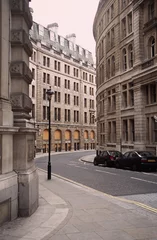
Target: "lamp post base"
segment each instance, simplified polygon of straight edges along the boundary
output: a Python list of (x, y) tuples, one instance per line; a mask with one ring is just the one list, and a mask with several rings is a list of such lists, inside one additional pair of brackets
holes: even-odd
[(51, 163), (48, 163), (47, 171), (48, 175), (48, 180), (51, 180)]

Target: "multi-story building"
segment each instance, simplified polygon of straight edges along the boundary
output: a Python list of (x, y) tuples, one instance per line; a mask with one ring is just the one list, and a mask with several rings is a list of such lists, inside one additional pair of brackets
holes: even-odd
[(100, 0), (93, 25), (93, 29), (96, 45), (97, 97), (97, 113), (98, 135), (97, 135), (99, 146), (107, 148), (114, 148), (121, 149), (123, 152), (129, 149), (145, 149), (156, 153), (157, 137), (157, 123), (156, 119), (157, 111), (157, 1), (153, 0)]
[(96, 106), (95, 93), (96, 89), (95, 76), (95, 70), (91, 52), (79, 46), (75, 43), (75, 34), (68, 35), (66, 38), (58, 35), (58, 24), (56, 23), (48, 25), (46, 28), (34, 22), (30, 34), (31, 41), (33, 45), (33, 52), (32, 57), (30, 60), (30, 68), (32, 69), (33, 79), (30, 89), (30, 94), (33, 104), (33, 108), (32, 115), (34, 123), (38, 128), (38, 132), (36, 142), (37, 151), (48, 152), (48, 137), (49, 133), (48, 129), (49, 109), (49, 105), (46, 92), (50, 87), (54, 92), (51, 102), (51, 139), (52, 142), (51, 151), (66, 151), (84, 149), (94, 149), (96, 140), (95, 108)]

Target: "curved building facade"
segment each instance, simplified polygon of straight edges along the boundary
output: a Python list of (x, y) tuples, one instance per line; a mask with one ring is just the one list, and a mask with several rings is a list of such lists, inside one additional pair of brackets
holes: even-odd
[(51, 88), (54, 92), (51, 101), (51, 139), (52, 142), (51, 151), (67, 151), (83, 149), (87, 150), (95, 148), (96, 136), (95, 110), (96, 106), (95, 95), (96, 89), (94, 64), (91, 52), (81, 47), (75, 43), (75, 34), (68, 35), (64, 38), (58, 34), (58, 23), (49, 24), (46, 28), (34, 22), (30, 34), (31, 41), (33, 45), (33, 53), (30, 62), (30, 68), (32, 69), (33, 79), (30, 89), (30, 94), (33, 104), (32, 118), (38, 130), (36, 141), (36, 147), (38, 151), (48, 152), (49, 142), (48, 120), (49, 104), (46, 94), (47, 89)]
[(100, 0), (93, 26), (93, 31), (96, 44), (96, 76), (97, 91), (96, 95), (97, 99), (97, 135), (99, 147), (104, 148), (122, 150), (122, 152), (132, 149), (144, 149), (156, 153), (157, 137), (157, 123), (156, 119), (157, 113), (157, 2), (152, 0)]

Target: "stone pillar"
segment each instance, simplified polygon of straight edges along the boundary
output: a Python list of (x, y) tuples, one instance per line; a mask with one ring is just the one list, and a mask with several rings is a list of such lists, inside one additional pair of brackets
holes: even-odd
[(13, 134), (19, 129), (13, 127), (13, 115), (11, 107), (10, 98), (10, 83), (11, 83), (9, 71), (9, 65), (11, 53), (10, 42), (10, 11), (9, 0), (1, 0), (0, 3), (0, 225), (6, 221), (12, 220), (17, 217), (18, 201), (18, 193), (17, 174), (13, 170)]
[(144, 109), (145, 102), (144, 95), (143, 95), (141, 86), (136, 86), (134, 90), (134, 95), (135, 97), (134, 102), (136, 103), (135, 106), (135, 114), (134, 118), (135, 126), (135, 149), (143, 150), (145, 149), (146, 133), (145, 128), (146, 130), (146, 122), (145, 118)]
[(32, 25), (32, 17), (29, 8), (29, 0), (11, 0), (10, 3), (12, 21), (11, 22), (11, 45), (12, 59), (10, 68), (11, 78), (11, 96), (12, 108), (14, 116), (14, 126), (18, 127), (19, 129), (18, 133), (14, 135), (13, 152), (13, 168), (18, 174), (19, 202), (19, 216), (29, 216), (35, 211), (38, 206), (38, 176), (36, 168), (34, 163), (35, 137), (36, 132), (33, 125), (30, 122), (30, 116), (29, 114), (32, 108), (32, 102), (29, 96), (29, 85), (32, 80), (32, 74), (29, 68), (29, 58), (32, 53), (32, 45), (29, 39), (29, 30)]

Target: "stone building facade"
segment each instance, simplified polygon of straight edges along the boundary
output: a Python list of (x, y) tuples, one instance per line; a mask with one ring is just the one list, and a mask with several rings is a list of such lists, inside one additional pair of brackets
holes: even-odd
[(96, 46), (97, 96), (97, 109), (98, 139), (99, 147), (110, 149), (110, 148), (124, 151), (132, 149), (144, 149), (156, 153), (157, 137), (157, 123), (156, 119), (157, 113), (157, 1), (153, 0), (100, 0), (93, 26), (93, 31), (96, 42)]
[(29, 58), (32, 54), (32, 45), (29, 39), (29, 30), (32, 25), (32, 17), (30, 13), (28, 0), (0, 0), (0, 226), (3, 222), (15, 219), (18, 216), (29, 216), (38, 208), (38, 177), (34, 162), (34, 144), (36, 132), (30, 120), (31, 116), (32, 102), (29, 96), (29, 85), (32, 80), (32, 74), (29, 68)]
[(88, 50), (84, 49), (76, 44), (75, 34), (68, 35), (64, 38), (58, 34), (58, 23), (49, 24), (46, 28), (34, 22), (30, 34), (31, 41), (33, 45), (33, 53), (30, 59), (30, 67), (33, 73), (33, 80), (30, 89), (30, 97), (32, 98), (33, 106), (32, 116), (34, 123), (38, 128), (38, 132), (36, 136), (36, 147), (38, 151), (48, 152), (49, 144), (48, 117), (49, 107), (49, 103), (47, 99), (46, 91), (51, 87), (54, 92), (51, 101), (51, 143), (52, 141), (51, 150), (54, 151), (67, 151), (83, 149), (94, 149), (96, 140), (95, 108), (96, 106), (95, 93), (96, 89), (95, 76), (95, 70), (92, 55)]

